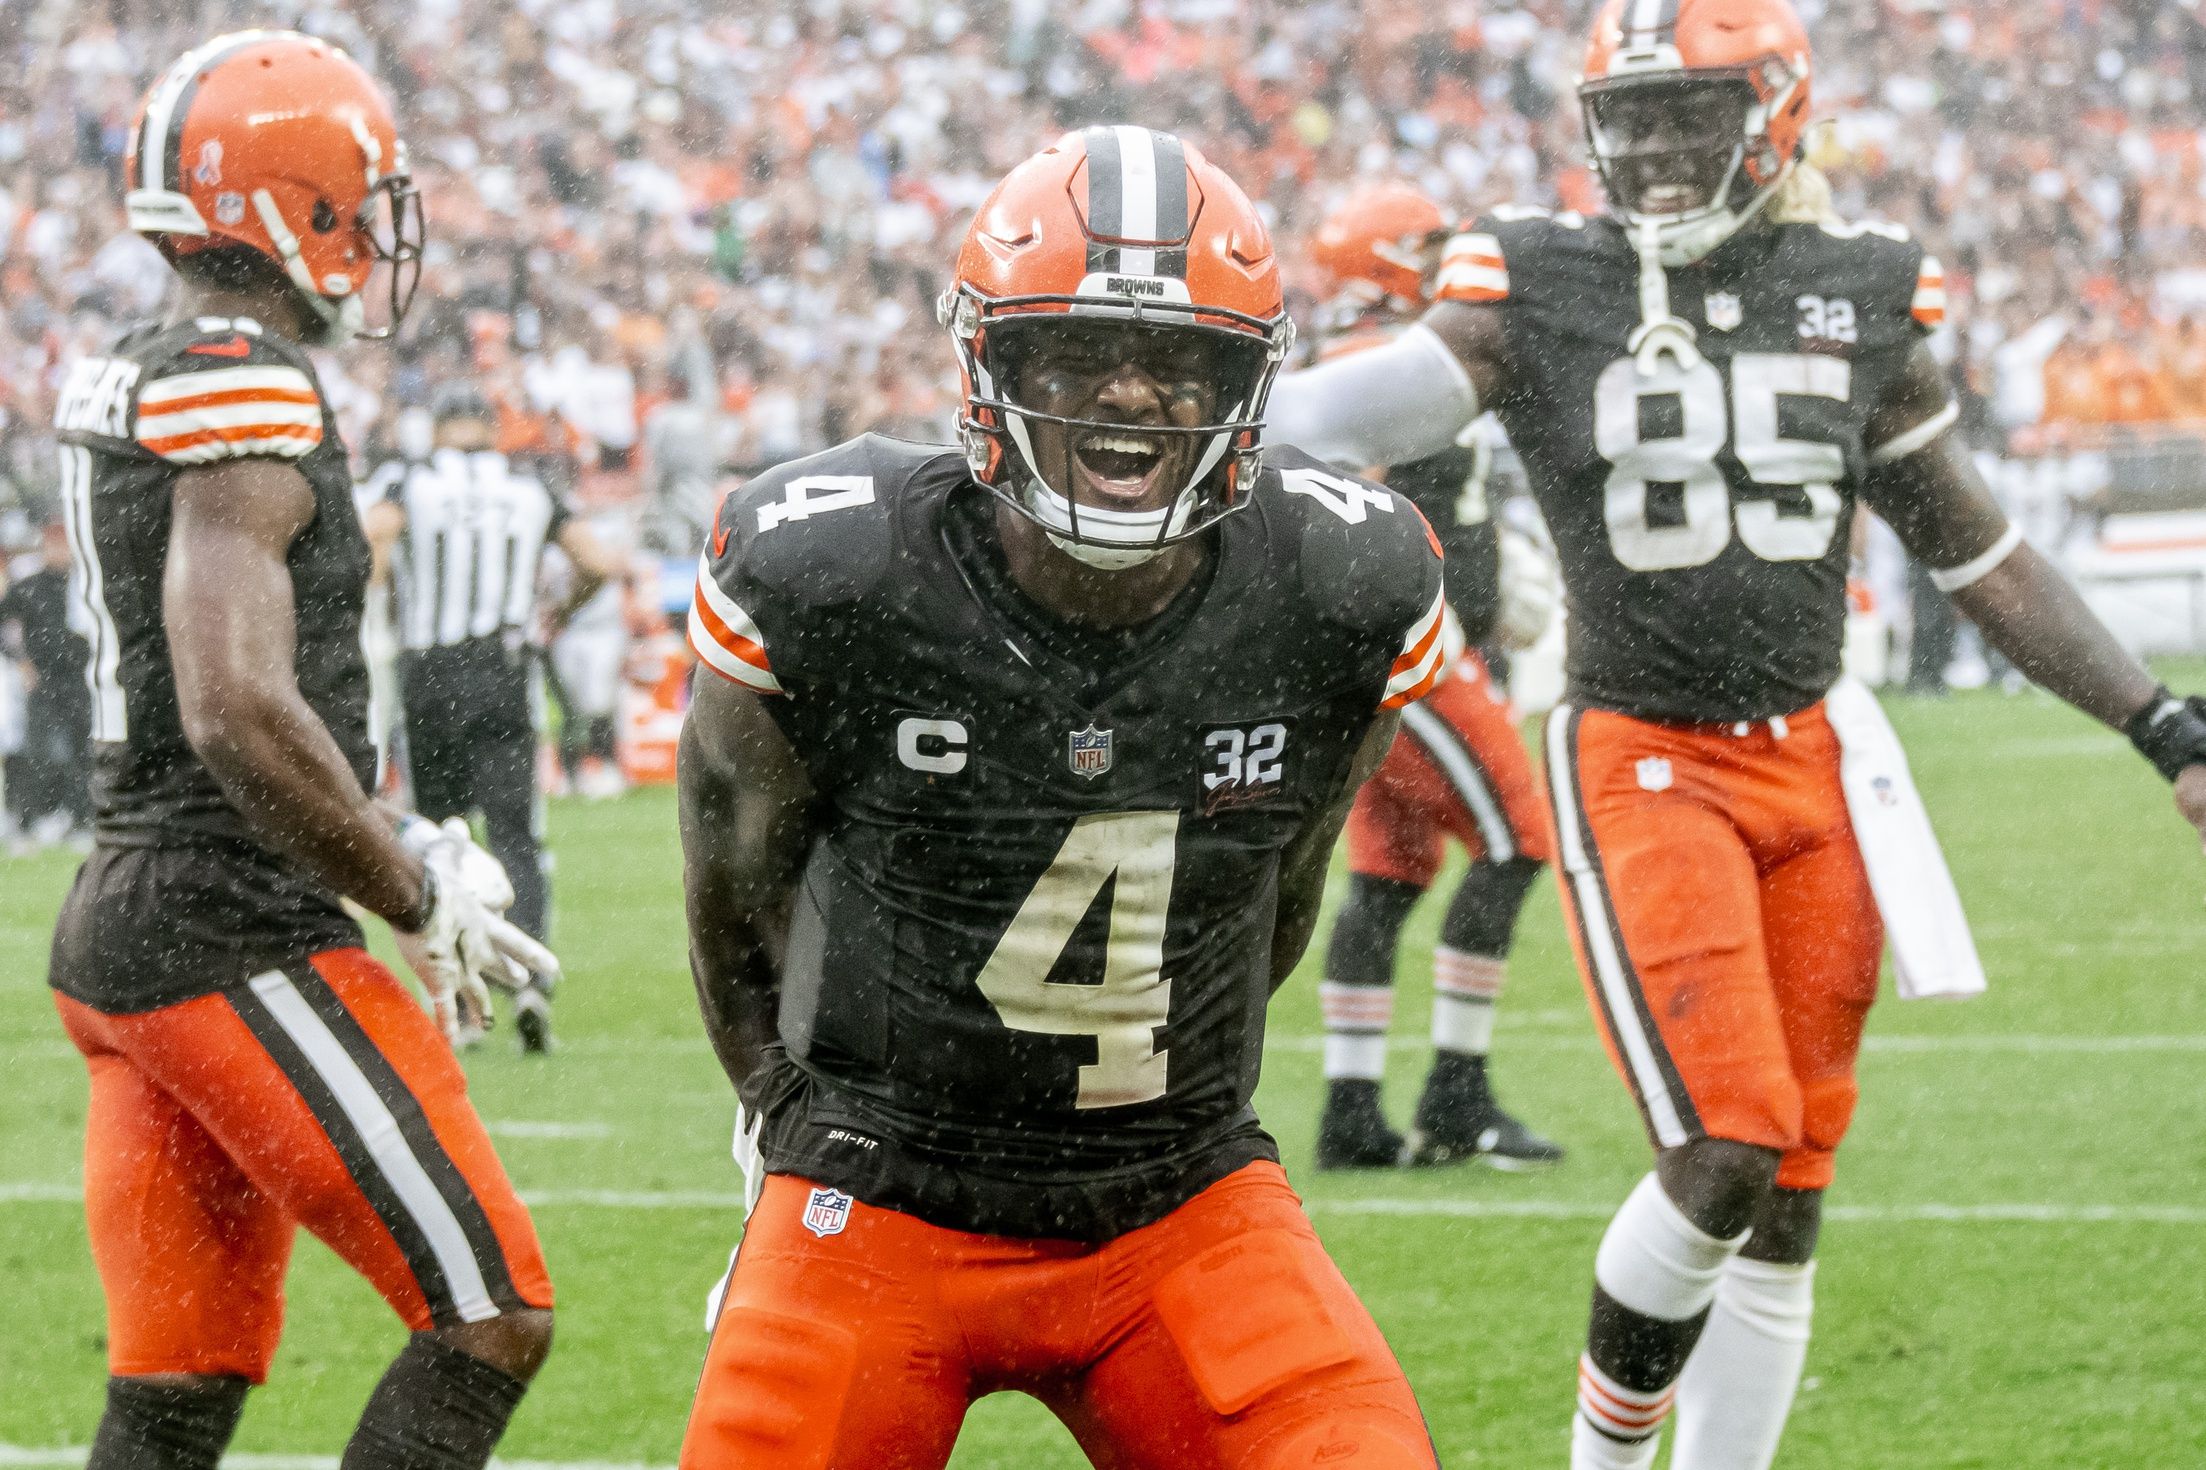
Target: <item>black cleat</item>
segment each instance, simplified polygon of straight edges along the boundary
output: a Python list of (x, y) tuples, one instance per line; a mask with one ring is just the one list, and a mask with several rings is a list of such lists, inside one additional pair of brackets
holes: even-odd
[(1405, 1145), (1405, 1162), (1414, 1167), (1439, 1167), (1475, 1158), (1504, 1171), (1531, 1171), (1560, 1164), (1566, 1153), (1561, 1146), (1539, 1135), (1500, 1107), (1485, 1076), (1485, 1059), (1444, 1052), (1437, 1054)]
[(1320, 1120), (1315, 1162), (1320, 1170), (1397, 1168), (1403, 1161), (1404, 1138), (1387, 1123), (1380, 1102), (1380, 1087), (1377, 1082), (1357, 1079), (1337, 1079), (1329, 1082), (1326, 1103)]
[(553, 1048), (548, 1000), (543, 990), (533, 983), (516, 993), (514, 1000), (514, 1025), (520, 1049), (524, 1054), (539, 1055), (548, 1054)]

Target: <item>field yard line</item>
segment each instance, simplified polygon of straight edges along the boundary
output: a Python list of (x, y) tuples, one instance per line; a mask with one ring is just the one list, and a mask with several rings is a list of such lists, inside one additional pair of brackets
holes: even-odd
[[(2092, 1036), (2037, 1033), (1867, 1036), (1864, 1051), (1903, 1053), (1942, 1052), (1996, 1052), (2114, 1054), (2148, 1052), (2206, 1052), (2206, 1034)], [(1496, 1044), (1498, 1050), (1571, 1050), (1595, 1048), (1597, 1041), (1589, 1029), (1585, 1034), (1504, 1036)], [(1324, 1037), (1315, 1035), (1278, 1035), (1267, 1040), (1265, 1049), (1293, 1053), (1314, 1053), (1322, 1050)], [(1420, 1036), (1391, 1037), (1388, 1044), (1390, 1051), (1419, 1052), (1429, 1050), (1429, 1042)]]
[(599, 1121), (570, 1122), (515, 1120), (486, 1120), (485, 1127), (494, 1137), (507, 1137), (521, 1139), (603, 1139), (611, 1137), (614, 1131), (610, 1124)]
[[(1936, 1222), (1984, 1223), (2206, 1225), (2206, 1205), (2081, 1205), (2022, 1203), (1955, 1205), (1929, 1203), (1914, 1205), (1828, 1205), (1823, 1212), (1826, 1220), (1873, 1224)], [(1308, 1201), (1313, 1212), (1420, 1218), (1606, 1220), (1615, 1214), (1615, 1205), (1529, 1200), (1416, 1199), (1372, 1197), (1360, 1199)]]
[[(2206, 1205), (2018, 1203), (1973, 1204), (1834, 1204), (1825, 1208), (1826, 1219), (1871, 1224), (1914, 1222), (2191, 1225), (2206, 1224)], [(1374, 1197), (1306, 1200), (1312, 1213), (1467, 1219), (1605, 1220), (1614, 1214), (1614, 1203), (1524, 1199)], [(522, 1191), (524, 1201), (537, 1208), (575, 1207), (650, 1210), (743, 1210), (741, 1191), (630, 1191), (555, 1189)], [(81, 1197), (76, 1186), (57, 1184), (0, 1185), (0, 1203), (74, 1203)], [(8, 1470), (9, 1463), (0, 1452), (0, 1470)]]
[[(0, 1443), (0, 1470), (73, 1470), (86, 1462), (88, 1447), (29, 1448)], [(221, 1463), (225, 1470), (338, 1470), (339, 1456), (233, 1452), (223, 1455)], [(489, 1464), (502, 1470), (673, 1470), (672, 1466), (656, 1466), (645, 1462), (588, 1460), (567, 1461), (494, 1459)]]

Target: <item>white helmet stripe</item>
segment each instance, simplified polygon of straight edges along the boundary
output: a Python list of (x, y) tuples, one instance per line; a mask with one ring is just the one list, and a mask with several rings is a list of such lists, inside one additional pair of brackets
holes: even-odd
[[(1158, 238), (1157, 219), (1159, 209), (1156, 149), (1153, 135), (1147, 128), (1123, 125), (1111, 128), (1119, 147), (1122, 213), (1118, 233), (1128, 240), (1152, 240)], [(1131, 276), (1152, 276), (1155, 272), (1155, 250), (1128, 246), (1120, 250), (1120, 273)]]
[(172, 141), (180, 143), (181, 122), (199, 74), (225, 53), (281, 33), (262, 30), (248, 30), (220, 36), (183, 55), (165, 73), (150, 96), (139, 142), (139, 157), (143, 188), (182, 191), (182, 159), (176, 159), (177, 177), (167, 178)]

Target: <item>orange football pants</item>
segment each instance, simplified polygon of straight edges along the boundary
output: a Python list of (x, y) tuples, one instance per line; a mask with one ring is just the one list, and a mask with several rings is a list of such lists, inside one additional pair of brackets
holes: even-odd
[(465, 1078), (445, 1039), (402, 983), (363, 949), (331, 950), (216, 993), (142, 1013), (108, 1014), (55, 994), (64, 1027), (87, 1061), (91, 1079), (85, 1158), (85, 1200), (90, 1239), (107, 1304), (112, 1375), (191, 1374), (264, 1380), (282, 1328), (284, 1274), (297, 1225), (303, 1225), (367, 1278), (414, 1331), (552, 1304), (552, 1290), (532, 1224), (466, 1095)]
[(679, 1460), (683, 1470), (933, 1470), (946, 1463), (969, 1404), (989, 1392), (1023, 1390), (1051, 1407), (1100, 1470), (1430, 1470), (1438, 1464), (1415, 1399), (1384, 1338), (1327, 1255), (1278, 1165), (1262, 1161), (1235, 1172), (1160, 1221), (1101, 1245), (987, 1236), (942, 1229), (787, 1176), (771, 1176), (744, 1230)]
[(1442, 865), (1448, 837), (1462, 844), (1473, 861), (1551, 860), (1548, 828), (1531, 763), (1518, 732), (1506, 690), (1496, 685), (1476, 652), (1462, 656), (1431, 695), (1403, 709), (1403, 725), (1380, 767), (1358, 792), (1345, 827), (1349, 866), (1357, 874), (1428, 887)]
[(1855, 1058), (1878, 980), (1883, 931), (1840, 789), (1838, 741), (1820, 704), (1784, 719), (1733, 726), (1682, 726), (1560, 705), (1546, 728), (1548, 782), (1561, 858), (1559, 874), (1578, 964), (1612, 1061), (1635, 1096), (1657, 1149), (1711, 1136), (1780, 1150), (1779, 1186), (1792, 1189), (1825, 1189), (1856, 1103)]

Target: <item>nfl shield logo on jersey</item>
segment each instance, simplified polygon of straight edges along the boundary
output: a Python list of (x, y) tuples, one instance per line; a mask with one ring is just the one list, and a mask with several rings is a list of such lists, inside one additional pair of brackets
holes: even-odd
[(1659, 792), (1670, 788), (1673, 782), (1673, 772), (1671, 764), (1666, 757), (1650, 756), (1639, 759), (1635, 767), (1637, 782), (1641, 789), (1648, 792)]
[(1113, 759), (1112, 730), (1097, 727), (1092, 723), (1085, 728), (1068, 733), (1068, 766), (1074, 774), (1090, 779), (1102, 776), (1111, 769)]
[(853, 1201), (851, 1196), (832, 1188), (816, 1187), (811, 1191), (802, 1220), (803, 1225), (817, 1237), (824, 1238), (841, 1233), (845, 1229)]
[(1707, 323), (1712, 329), (1729, 332), (1735, 329), (1743, 322), (1743, 307), (1740, 297), (1733, 293), (1720, 291), (1707, 294), (1704, 304)]

